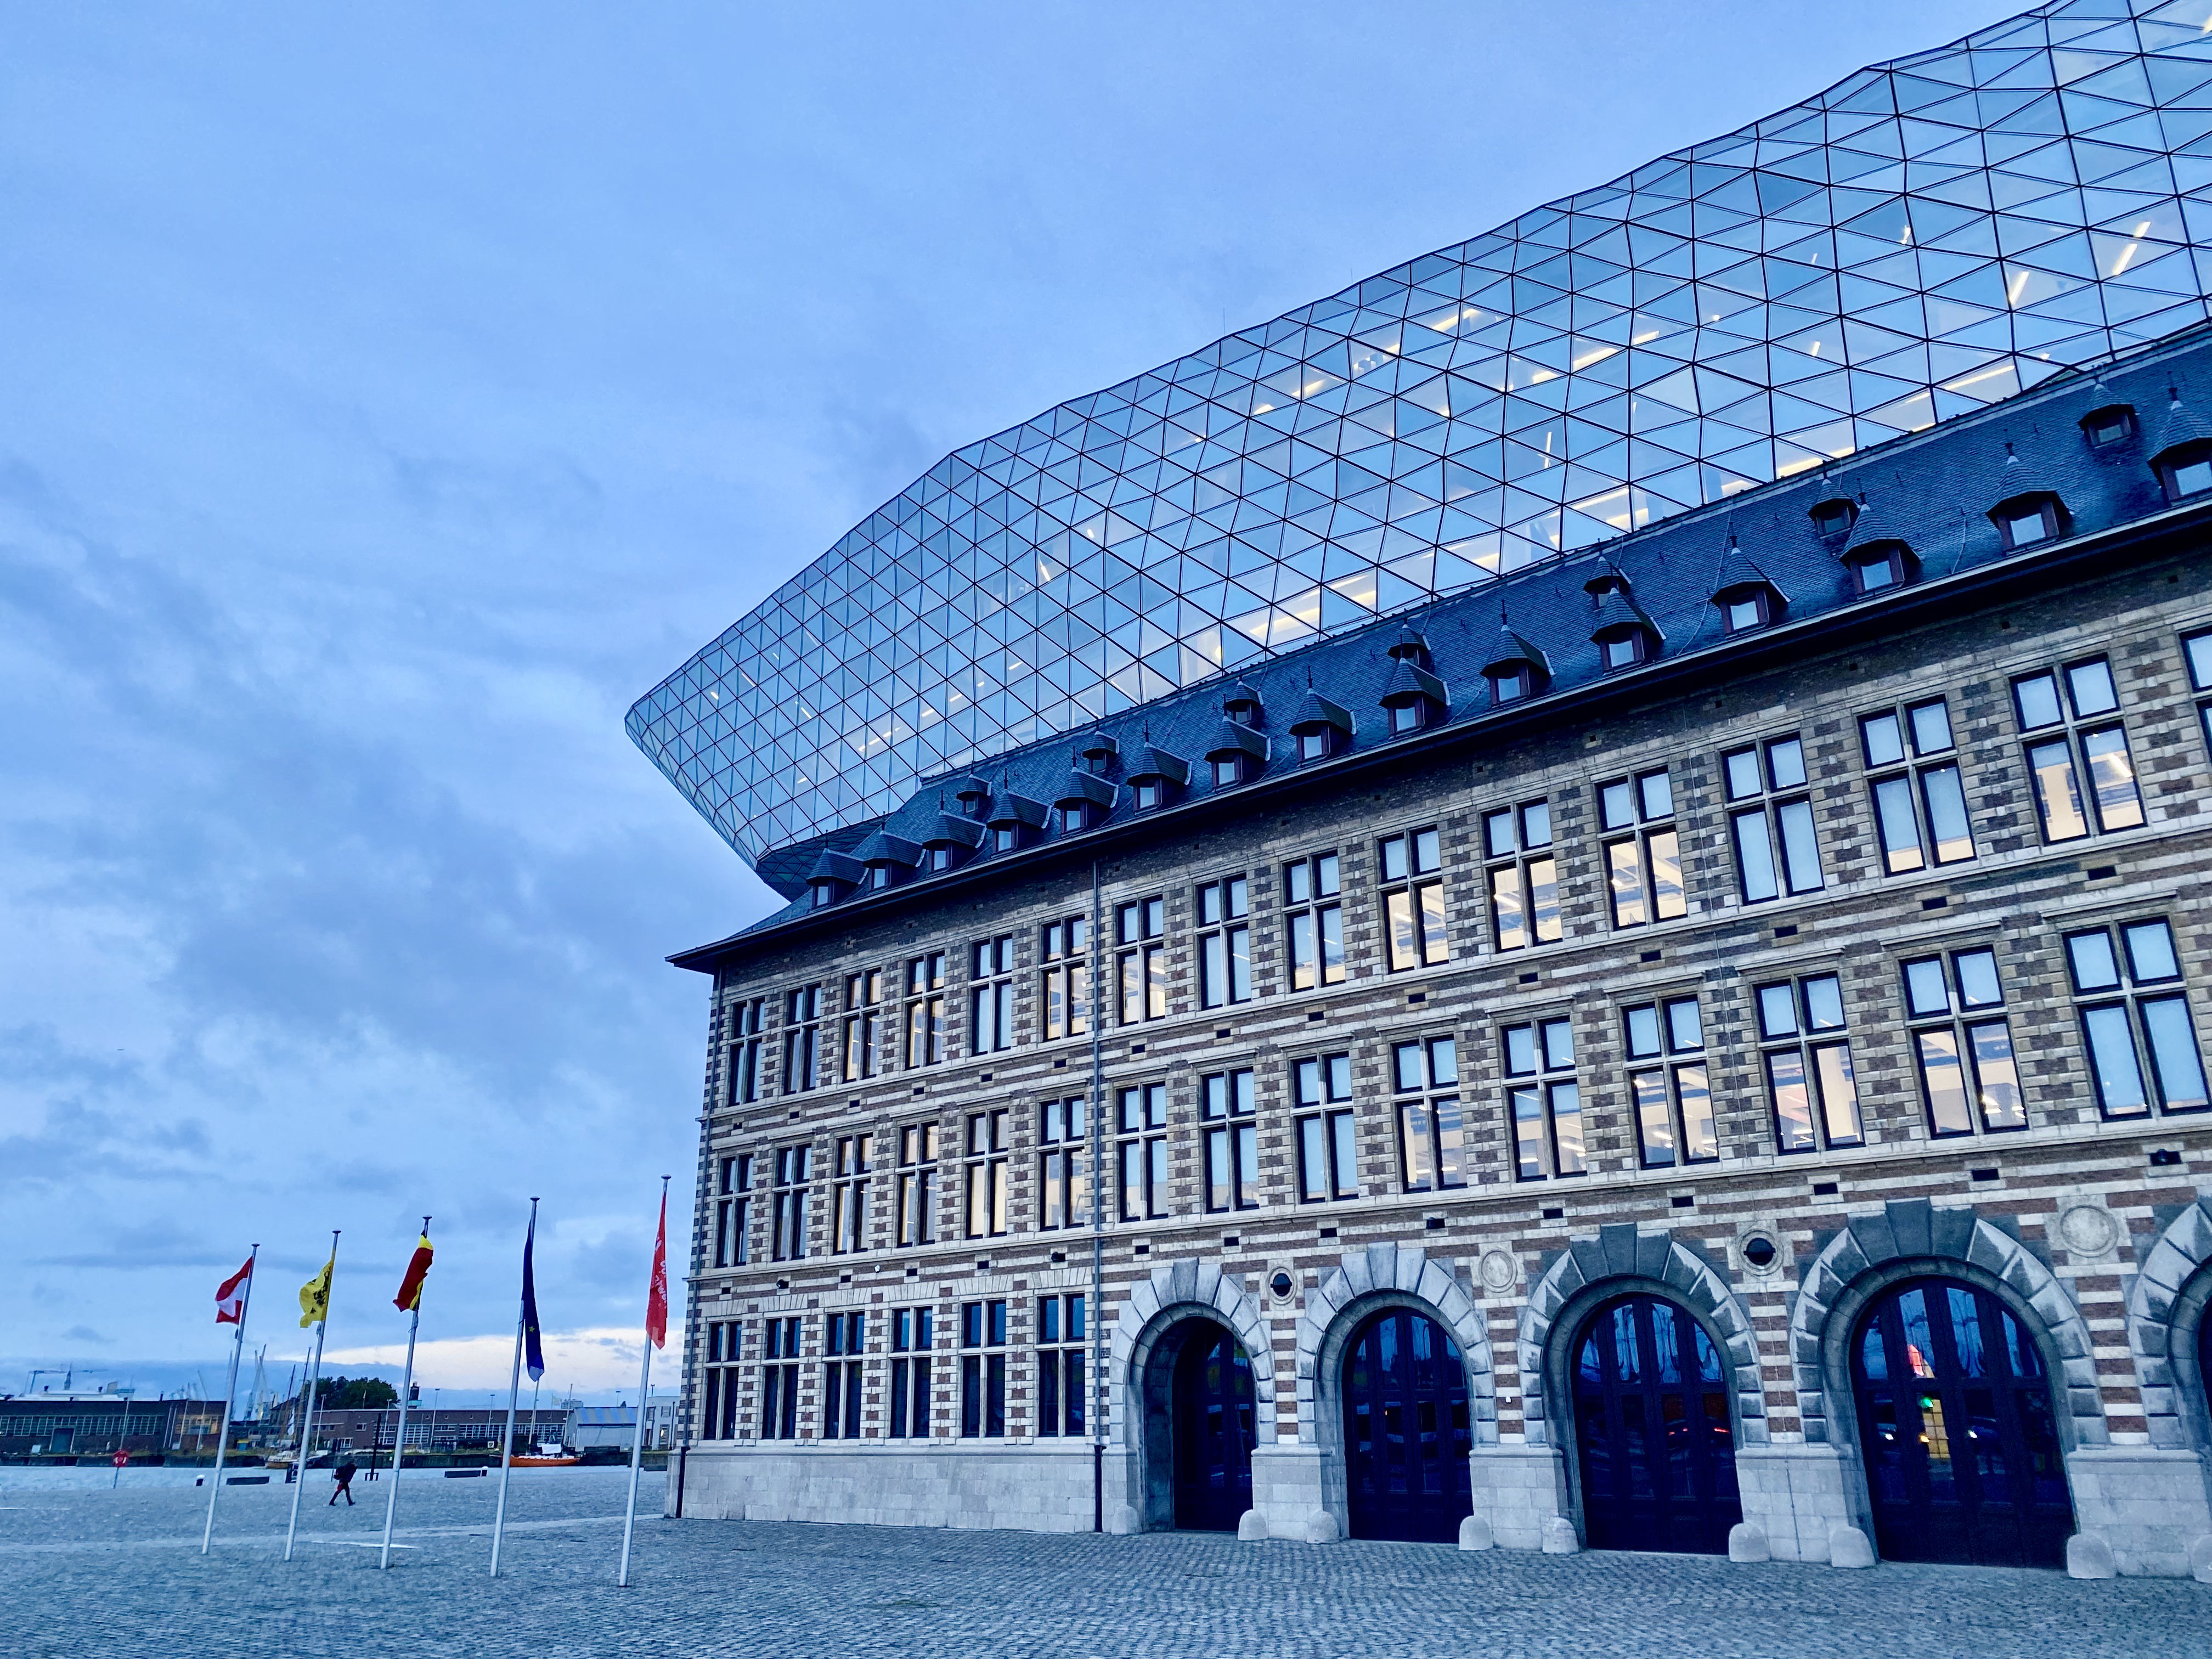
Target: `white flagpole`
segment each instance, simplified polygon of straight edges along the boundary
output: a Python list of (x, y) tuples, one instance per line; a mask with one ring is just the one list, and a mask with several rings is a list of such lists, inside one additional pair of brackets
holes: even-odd
[[(324, 1287), (323, 1316), (317, 1324), (316, 1343), (310, 1370), (300, 1443), (295, 1462), (295, 1492), (291, 1505), (283, 1560), (289, 1562), (293, 1556), (299, 1507), (305, 1485), (305, 1473), (310, 1451), (317, 1400), (317, 1387), (327, 1323), (328, 1305), (335, 1284), (326, 1282)], [(334, 1229), (330, 1261), (333, 1267), (339, 1231)]]
[[(650, 1367), (653, 1344), (648, 1330), (641, 1344), (642, 1352), (640, 1389), (641, 1399), (634, 1432), (623, 1545), (617, 1586), (627, 1587), (637, 1492), (641, 1471), (642, 1443), (648, 1409)], [(662, 1212), (665, 1218), (667, 1188), (670, 1177), (663, 1176)]]
[(216, 1502), (222, 1483), (231, 1406), (240, 1363), (244, 1328), (250, 1304), (258, 1247), (255, 1243), (251, 1253), (230, 1364), (226, 1394), (218, 1426), (218, 1444), (203, 1540), (202, 1555), (210, 1553)]
[[(422, 1286), (418, 1285), (410, 1315), (410, 1335), (399, 1401), (393, 1463), (387, 1496), (387, 1509), (380, 1559), (380, 1570), (388, 1570), (397, 1492), (404, 1457), (404, 1435), (411, 1385), (412, 1370), (419, 1322)], [(422, 1232), (426, 1238), (430, 1216), (424, 1215)]]
[[(501, 1450), (501, 1475), (496, 1506), (489, 1576), (497, 1577), (505, 1513), (513, 1460), (513, 1444), (525, 1334), (525, 1315), (519, 1306), (514, 1350), (510, 1382), (510, 1395)], [(531, 1237), (534, 1240), (534, 1218), (539, 1200), (532, 1198)]]

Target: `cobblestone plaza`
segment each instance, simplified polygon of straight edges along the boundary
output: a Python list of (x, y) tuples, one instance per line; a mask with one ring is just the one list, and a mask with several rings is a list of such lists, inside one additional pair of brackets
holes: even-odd
[[(485, 1575), (492, 1481), (410, 1480), (395, 1570), (375, 1569), (380, 1501), (331, 1516), (317, 1479), (295, 1561), (280, 1561), (287, 1491), (281, 1483), (226, 1492), (222, 1539), (210, 1559), (197, 1553), (204, 1493), (187, 1486), (59, 1492), (0, 1485), (0, 1649), (15, 1659), (604, 1659), (615, 1656), (881, 1655), (1012, 1659), (1206, 1659), (1226, 1652), (1284, 1659), (1479, 1655), (1498, 1659), (1600, 1654), (1637, 1659), (1843, 1659), (1875, 1650), (1907, 1659), (2024, 1659), (2061, 1651), (2073, 1659), (2197, 1659), (2205, 1651), (2202, 1588), (2166, 1580), (2080, 1584), (2055, 1574), (1888, 1565), (1863, 1572), (1612, 1553), (1561, 1557), (1377, 1542), (1327, 1551), (1194, 1534), (1109, 1537), (764, 1523), (703, 1527), (641, 1519), (631, 1591), (614, 1589), (623, 1473), (519, 1474), (501, 1579)], [(648, 1474), (641, 1507), (658, 1509), (661, 1479)]]

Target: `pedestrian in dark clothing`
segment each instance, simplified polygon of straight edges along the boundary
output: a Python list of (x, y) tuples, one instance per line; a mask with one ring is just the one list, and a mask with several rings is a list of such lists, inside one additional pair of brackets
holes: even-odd
[(337, 1467), (334, 1472), (335, 1489), (329, 1502), (333, 1506), (340, 1496), (343, 1496), (349, 1506), (355, 1506), (349, 1486), (357, 1472), (357, 1465), (349, 1457)]

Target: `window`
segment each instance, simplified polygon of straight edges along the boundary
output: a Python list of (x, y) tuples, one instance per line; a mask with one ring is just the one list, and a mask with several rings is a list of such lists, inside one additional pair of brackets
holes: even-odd
[(870, 1248), (867, 1232), (869, 1190), (873, 1136), (865, 1133), (836, 1137), (835, 1171), (831, 1184), (831, 1246), (833, 1254), (860, 1252)]
[(1437, 874), (1441, 863), (1439, 831), (1433, 827), (1385, 838), (1379, 846), (1388, 963), (1391, 971), (1443, 963), (1449, 957), (1442, 879), (1422, 879)]
[(1042, 1228), (1048, 1230), (1084, 1226), (1091, 1223), (1091, 1200), (1085, 1142), (1088, 1135), (1087, 1102), (1082, 1096), (1044, 1102), (1040, 1109), (1040, 1181)]
[(816, 984), (793, 989), (787, 999), (787, 1027), (783, 1054), (783, 1091), (786, 1095), (813, 1089), (820, 1081), (820, 1018), (822, 1013), (823, 986)]
[(732, 1008), (732, 1029), (737, 1039), (731, 1048), (729, 1103), (734, 1105), (750, 1103), (760, 1097), (762, 1035), (765, 1024), (765, 998), (752, 998), (738, 1002)]
[(741, 1358), (741, 1324), (732, 1320), (708, 1322), (703, 1340), (702, 1398), (699, 1430), (700, 1438), (709, 1440), (732, 1440), (738, 1437), (739, 1381), (736, 1364)]
[(1603, 668), (1611, 671), (1633, 666), (1650, 659), (1650, 637), (1647, 629), (1639, 626), (1628, 626), (1607, 629), (1597, 638)]
[(962, 1414), (960, 1432), (963, 1437), (1003, 1437), (1006, 1434), (1007, 1304), (1004, 1299), (965, 1303), (961, 1310)]
[(1254, 775), (1255, 768), (1252, 756), (1241, 749), (1210, 757), (1212, 780), (1216, 787), (1227, 787), (1240, 784)]
[(889, 1313), (890, 1385), (888, 1405), (888, 1437), (893, 1438), (927, 1438), (931, 1431), (932, 1406), (931, 1352), (933, 1346), (933, 1310), (925, 1307), (893, 1310)]
[(1495, 663), (1486, 672), (1493, 706), (1501, 706), (1525, 700), (1534, 695), (1536, 686), (1535, 665), (1525, 660), (1511, 660)]
[(1080, 832), (1103, 820), (1104, 811), (1099, 805), (1086, 799), (1079, 798), (1060, 802), (1055, 808), (1055, 826), (1060, 833), (1067, 834)]
[(934, 1243), (938, 1237), (936, 1213), (939, 1125), (933, 1121), (904, 1125), (899, 1128), (896, 1188), (897, 1243), (902, 1247)]
[(1604, 848), (1613, 927), (1626, 929), (1686, 915), (1679, 834), (1674, 825), (1671, 783), (1665, 768), (1600, 785), (1598, 791), (1601, 826), (1610, 836)]
[(1014, 942), (1012, 934), (975, 942), (971, 951), (970, 1027), (972, 1052), (978, 1055), (1011, 1048), (1015, 1042), (1013, 966)]
[(915, 958), (908, 965), (905, 1020), (905, 1065), (909, 1068), (939, 1063), (945, 1058), (945, 1009), (946, 957), (941, 951)]
[(1199, 950), (1200, 1006), (1210, 1008), (1250, 1000), (1252, 993), (1249, 881), (1244, 876), (1235, 876), (1203, 885), (1198, 890)]
[(714, 1263), (717, 1268), (746, 1265), (749, 1259), (748, 1239), (753, 1155), (741, 1154), (719, 1159)]
[(1433, 698), (1424, 696), (1388, 705), (1388, 730), (1393, 736), (1416, 731), (1437, 722), (1442, 716), (1443, 709)]
[(2061, 536), (2065, 522), (2063, 506), (2057, 498), (2047, 495), (2009, 501), (2002, 504), (1990, 514), (1999, 532), (2001, 544), (2008, 550), (2017, 550)]
[(1286, 928), (1292, 990), (1301, 990), (1343, 982), (1346, 975), (1341, 910), (1338, 899), (1340, 887), (1339, 856), (1329, 851), (1287, 863), (1284, 873)]
[(1562, 1017), (1507, 1026), (1499, 1033), (1506, 1079), (1506, 1114), (1513, 1127), (1516, 1177), (1523, 1182), (1580, 1175), (1587, 1171), (1578, 1084), (1574, 1076), (1575, 1057), (1571, 1021)]
[(861, 1433), (866, 1314), (860, 1311), (828, 1313), (824, 1317), (824, 1358), (823, 1379), (822, 1438), (860, 1439)]
[(1908, 579), (1907, 550), (1901, 543), (1884, 542), (1850, 550), (1845, 556), (1860, 594), (1869, 595), (1902, 586)]
[[(2199, 693), (2212, 692), (2212, 629), (2185, 636), (2182, 643), (2191, 685)], [(2200, 721), (2209, 745), (2212, 745), (2212, 700), (2199, 703)]]
[(1038, 1435), (1052, 1437), (1080, 1437), (1085, 1432), (1086, 1298), (1079, 1293), (1042, 1297), (1037, 1308)]
[(2194, 1111), (2208, 1105), (2205, 1071), (2184, 991), (2172, 927), (2163, 918), (2122, 923), (2116, 931), (2105, 927), (2068, 934), (2065, 941), (2072, 986), (2077, 997), (2086, 1050), (2100, 1109), (2108, 1119), (2136, 1118), (2149, 1115), (2154, 1101), (2165, 1113)]
[(2119, 703), (2107, 659), (2096, 657), (2014, 680), (2013, 690), (2021, 730), (2028, 736), (2027, 756), (2044, 838), (2052, 843), (2082, 838), (2095, 830), (2109, 832), (2140, 826), (2146, 817), (2124, 725), (2117, 717)]
[(2112, 448), (2125, 442), (2134, 435), (2136, 427), (2135, 410), (2129, 404), (2118, 404), (2094, 410), (2081, 418), (2080, 424), (2087, 440), (2093, 448)]
[(1547, 799), (1487, 811), (1483, 817), (1484, 853), (1488, 865), (1486, 879), (1493, 945), (1499, 951), (1515, 951), (1563, 939), (1557, 863), (1552, 848), (1551, 815)]
[(1886, 872), (1897, 874), (1972, 859), (1975, 854), (1947, 702), (1940, 697), (1860, 717), (1860, 735)]
[(1848, 532), (1856, 516), (1856, 503), (1846, 498), (1833, 498), (1821, 502), (1812, 508), (1810, 514), (1816, 534), (1824, 537), (1839, 537)]
[(811, 1147), (803, 1144), (778, 1149), (775, 1152), (772, 1192), (772, 1260), (802, 1260), (807, 1253), (807, 1188)]
[(1316, 761), (1329, 757), (1345, 745), (1347, 736), (1340, 726), (1323, 722), (1307, 725), (1294, 732), (1297, 746), (1297, 757), (1302, 763)]
[(1931, 1133), (1938, 1138), (2025, 1128), (2027, 1117), (1994, 951), (1985, 947), (1908, 960), (1902, 964), (1905, 1000)]
[(1731, 805), (1730, 827), (1737, 860), (1741, 895), (1747, 903), (1820, 890), (1824, 884), (1803, 745), (1799, 736), (1793, 734), (1726, 753), (1723, 758), (1726, 793)]
[(1164, 1082), (1122, 1087), (1118, 1095), (1117, 1144), (1120, 1218), (1126, 1221), (1158, 1218), (1170, 1214), (1167, 1127), (1167, 1089)]
[(967, 1119), (965, 1148), (965, 1234), (969, 1238), (1005, 1235), (1008, 1231), (1007, 1186), (1007, 1109), (971, 1114)]
[(1756, 991), (1758, 1016), (1779, 1152), (1788, 1153), (1861, 1145), (1863, 1135), (1838, 975), (1827, 974), (1762, 985)]
[(1726, 631), (1731, 635), (1752, 631), (1767, 625), (1773, 620), (1772, 591), (1762, 586), (1735, 589), (1723, 599), (1721, 608)]
[(760, 1431), (761, 1439), (793, 1439), (797, 1437), (799, 1370), (801, 1319), (795, 1316), (768, 1318), (763, 1323)]
[(845, 1005), (847, 1012), (842, 1028), (842, 1079), (848, 1084), (875, 1076), (880, 1032), (879, 1005), (883, 998), (882, 970), (872, 969), (848, 975), (845, 981)]
[(1076, 916), (1047, 924), (1041, 931), (1042, 963), (1041, 1019), (1042, 1038), (1048, 1041), (1082, 1035), (1089, 1030), (1089, 925), (1086, 918)]
[(1164, 1017), (1169, 1011), (1166, 954), (1164, 944), (1164, 898), (1157, 896), (1118, 905), (1116, 909), (1117, 975), (1121, 1024), (1127, 1025)]
[(1139, 811), (1155, 810), (1164, 804), (1168, 781), (1157, 774), (1137, 778), (1131, 780), (1133, 810)]
[(1348, 1054), (1337, 1054), (1298, 1060), (1293, 1066), (1300, 1200), (1307, 1203), (1358, 1196), (1355, 1115), (1351, 1103), (1352, 1097), (1351, 1063)]
[(1249, 1067), (1205, 1076), (1201, 1081), (1201, 1120), (1207, 1211), (1214, 1212), (1253, 1208), (1259, 1205), (1253, 1071)]
[(1630, 1062), (1629, 1095), (1638, 1133), (1641, 1164), (1648, 1169), (1715, 1161), (1719, 1154), (1714, 1107), (1704, 1050), (1699, 1004), (1695, 995), (1626, 1006), (1622, 1011), (1625, 1050)]
[(1395, 1043), (1393, 1048), (1393, 1084), (1400, 1127), (1402, 1189), (1408, 1193), (1461, 1188), (1468, 1184), (1467, 1150), (1459, 1099), (1455, 1041), (1449, 1036)]

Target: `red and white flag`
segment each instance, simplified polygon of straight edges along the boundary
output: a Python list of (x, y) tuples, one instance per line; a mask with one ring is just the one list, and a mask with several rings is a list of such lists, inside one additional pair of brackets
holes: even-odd
[(665, 1247), (665, 1219), (666, 1195), (664, 1188), (659, 1228), (653, 1262), (647, 1315), (647, 1334), (655, 1347), (665, 1347), (668, 1309)]
[(216, 1322), (240, 1324), (242, 1321), (246, 1291), (252, 1269), (252, 1258), (219, 1286), (216, 1293), (217, 1310)]

